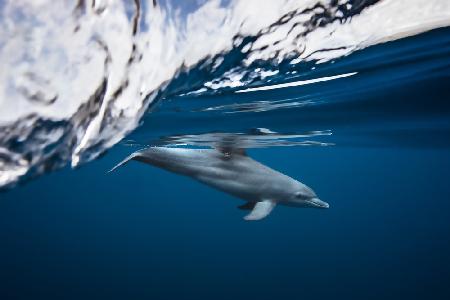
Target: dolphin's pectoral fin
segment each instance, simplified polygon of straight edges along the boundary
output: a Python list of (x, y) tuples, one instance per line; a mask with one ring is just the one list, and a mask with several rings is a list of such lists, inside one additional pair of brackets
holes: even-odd
[(260, 220), (266, 217), (272, 211), (276, 204), (274, 201), (268, 200), (263, 200), (265, 201), (257, 202), (256, 204), (252, 211), (248, 215), (243, 218), (246, 220), (251, 221), (256, 220)]
[(245, 204), (238, 206), (239, 209), (244, 210), (253, 210), (256, 204), (255, 202), (246, 202)]

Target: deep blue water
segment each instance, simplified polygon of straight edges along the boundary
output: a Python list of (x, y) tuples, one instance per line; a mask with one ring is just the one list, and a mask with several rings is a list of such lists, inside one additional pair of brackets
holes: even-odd
[[(369, 48), (303, 73), (305, 79), (355, 72), (355, 76), (305, 86), (237, 94), (225, 91), (219, 94), (182, 96), (170, 93), (144, 118), (142, 126), (101, 158), (74, 170), (67, 168), (30, 181), (0, 194), (0, 299), (330, 299), (447, 299), (450, 295), (450, 38), (449, 29), (441, 29), (417, 36)], [(105, 173), (127, 155), (143, 145), (166, 144), (174, 140), (187, 140), (173, 135), (197, 135), (188, 139), (190, 144), (203, 146), (198, 134), (217, 133), (251, 133), (256, 128), (266, 128), (283, 134), (319, 131), (333, 133), (306, 139), (330, 144), (326, 146), (271, 147), (248, 149), (251, 157), (309, 185), (331, 206), (328, 210), (301, 209), (278, 206), (267, 218), (259, 222), (244, 222), (244, 213), (236, 208), (241, 201), (186, 178), (134, 161), (113, 173)], [(260, 101), (267, 111), (255, 111), (252, 105), (245, 111), (233, 108), (210, 110), (206, 108)], [(293, 98), (297, 100), (286, 100), (288, 107), (272, 110), (267, 109), (272, 102)], [(313, 105), (299, 106), (291, 103), (300, 99), (313, 101)]]

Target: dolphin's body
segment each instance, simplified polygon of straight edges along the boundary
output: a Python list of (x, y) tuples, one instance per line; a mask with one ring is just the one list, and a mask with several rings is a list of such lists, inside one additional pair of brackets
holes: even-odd
[(132, 160), (140, 161), (175, 173), (193, 178), (207, 185), (246, 201), (248, 202), (238, 208), (252, 210), (244, 219), (249, 220), (258, 220), (267, 216), (277, 204), (300, 207), (329, 208), (328, 204), (318, 199), (313, 190), (300, 182), (268, 167), (254, 160), (246, 155), (243, 149), (234, 149), (230, 151), (209, 149), (196, 149), (154, 147), (136, 152), (129, 156), (112, 170)]

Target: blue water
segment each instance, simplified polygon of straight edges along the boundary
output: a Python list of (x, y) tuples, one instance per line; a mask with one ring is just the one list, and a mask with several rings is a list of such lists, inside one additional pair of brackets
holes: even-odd
[[(99, 159), (74, 170), (67, 168), (30, 181), (0, 194), (0, 299), (330, 299), (447, 299), (450, 295), (450, 87), (450, 29), (441, 29), (413, 37), (369, 48), (329, 63), (319, 65), (313, 70), (305, 65), (300, 80), (357, 72), (354, 76), (311, 85), (238, 94), (231, 92), (181, 95), (171, 86), (159, 103), (152, 107), (137, 130)], [(322, 199), (330, 204), (328, 211), (277, 206), (268, 218), (258, 222), (244, 222), (244, 213), (236, 208), (241, 201), (189, 179), (134, 161), (110, 174), (105, 173), (128, 154), (146, 145), (165, 145), (177, 142), (198, 146), (209, 146), (202, 137), (216, 133), (238, 133), (253, 140), (255, 128), (266, 128), (282, 134), (300, 134), (315, 131), (331, 133), (293, 141), (277, 141), (264, 147), (257, 143), (248, 152), (251, 157), (312, 187)], [(291, 81), (282, 71), (273, 83)], [(287, 104), (285, 108), (270, 109), (277, 100)], [(314, 103), (303, 106), (292, 103), (300, 99)], [(252, 103), (244, 109), (235, 107), (235, 103)], [(306, 140), (324, 144), (301, 144)]]

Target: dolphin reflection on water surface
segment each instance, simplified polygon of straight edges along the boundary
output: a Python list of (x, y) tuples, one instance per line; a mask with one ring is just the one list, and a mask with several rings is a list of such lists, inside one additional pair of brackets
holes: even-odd
[(247, 156), (244, 149), (238, 148), (194, 149), (158, 147), (152, 147), (133, 153), (111, 170), (112, 171), (132, 160), (143, 162), (178, 174), (187, 176), (212, 187), (246, 201), (246, 203), (238, 207), (251, 212), (243, 218), (247, 220), (259, 220), (265, 218), (277, 204), (298, 207), (329, 208), (328, 204), (318, 198), (313, 190), (304, 184), (290, 177), (268, 167)]

